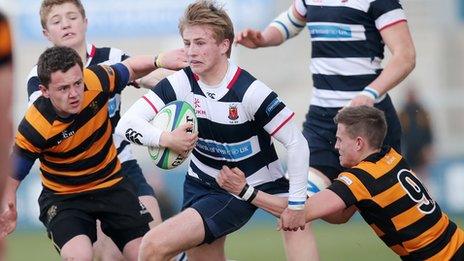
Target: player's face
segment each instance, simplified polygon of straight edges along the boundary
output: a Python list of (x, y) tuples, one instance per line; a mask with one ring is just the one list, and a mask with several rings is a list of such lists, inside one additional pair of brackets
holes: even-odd
[(336, 140), (335, 149), (337, 149), (339, 153), (339, 160), (341, 166), (349, 168), (354, 166), (359, 163), (357, 158), (359, 146), (357, 138), (351, 138), (349, 134), (346, 130), (346, 126), (342, 124), (338, 124), (336, 135)]
[(61, 5), (56, 5), (52, 7), (46, 21), (46, 28), (43, 32), (47, 39), (57, 46), (64, 46), (74, 48), (76, 49), (85, 43), (85, 36), (87, 28), (87, 19), (83, 17), (76, 6), (71, 3), (65, 3)]
[(229, 47), (229, 40), (224, 40), (218, 43), (214, 36), (213, 31), (209, 26), (199, 25), (187, 26), (184, 30), (182, 35), (184, 43), (184, 47), (187, 55), (189, 64), (193, 72), (201, 76), (213, 72), (216, 66), (227, 60), (227, 51)]
[(59, 71), (51, 73), (51, 80), (47, 88), (41, 84), (40, 88), (44, 97), (49, 98), (54, 108), (58, 115), (65, 118), (80, 111), (82, 104), (84, 90), (83, 73), (79, 65), (77, 64), (65, 72)]

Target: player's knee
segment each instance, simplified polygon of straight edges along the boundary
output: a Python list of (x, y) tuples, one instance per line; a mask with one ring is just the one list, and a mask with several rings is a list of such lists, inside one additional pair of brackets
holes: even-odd
[(140, 252), (139, 254), (140, 260), (168, 260), (170, 256), (170, 252), (171, 252), (168, 245), (164, 242), (163, 243), (162, 237), (158, 236), (154, 236), (151, 234), (146, 234), (143, 238), (140, 247)]
[(61, 256), (62, 260), (67, 261), (81, 260), (84, 261), (92, 261), (93, 259), (93, 255), (92, 251), (84, 250), (86, 251), (79, 251), (65, 252), (61, 252)]

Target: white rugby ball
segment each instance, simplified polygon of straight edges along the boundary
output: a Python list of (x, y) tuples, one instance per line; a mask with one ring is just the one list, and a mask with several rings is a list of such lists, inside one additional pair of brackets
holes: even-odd
[[(194, 109), (189, 103), (182, 101), (175, 101), (165, 105), (155, 116), (151, 123), (158, 128), (167, 131), (171, 131), (183, 124), (189, 122), (193, 123), (192, 130), (193, 134), (198, 132), (198, 124)], [(151, 158), (158, 167), (165, 170), (172, 169), (182, 164), (188, 156), (188, 155), (184, 157), (164, 147), (148, 147), (148, 151)]]

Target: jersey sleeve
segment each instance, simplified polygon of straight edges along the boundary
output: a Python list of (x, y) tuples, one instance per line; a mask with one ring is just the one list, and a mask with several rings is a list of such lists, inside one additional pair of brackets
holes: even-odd
[(121, 91), (128, 84), (129, 78), (129, 72), (127, 67), (121, 63), (118, 63), (110, 66), (106, 65), (95, 65), (84, 69), (84, 81), (87, 89), (101, 91), (105, 93), (112, 94)]
[(272, 135), (279, 131), (286, 123), (290, 121), (294, 114), (279, 98), (278, 95), (263, 83), (259, 81), (254, 81), (245, 94), (243, 100), (248, 113), (253, 117), (257, 124), (259, 126), (263, 128), (271, 135)]
[(368, 12), (370, 16), (375, 22), (376, 27), (379, 31), (389, 26), (402, 21), (406, 21), (406, 17), (403, 9), (399, 1), (400, 0), (376, 0), (371, 3)]
[(367, 188), (355, 174), (348, 172), (342, 172), (334, 181), (328, 188), (338, 195), (345, 203), (347, 207), (351, 206), (362, 200), (370, 198), (371, 196)]

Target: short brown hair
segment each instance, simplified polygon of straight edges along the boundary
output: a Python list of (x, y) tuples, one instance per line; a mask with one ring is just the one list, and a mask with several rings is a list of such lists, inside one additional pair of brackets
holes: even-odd
[(387, 125), (384, 112), (374, 107), (367, 106), (363, 105), (364, 106), (359, 106), (347, 107), (340, 110), (334, 118), (334, 122), (337, 124), (342, 124), (346, 126), (346, 129), (351, 138), (355, 138), (357, 136), (361, 136), (367, 139), (368, 142), (371, 147), (376, 149), (381, 147), (385, 138), (387, 130)]
[(62, 47), (57, 46), (46, 49), (40, 56), (37, 66), (37, 73), (41, 84), (47, 88), (51, 80), (51, 74), (58, 71), (66, 72), (77, 64), (80, 66), (81, 70), (83, 70), (83, 63), (78, 53), (73, 49), (69, 47)]
[(222, 6), (219, 6), (215, 1), (207, 0), (201, 0), (193, 3), (188, 6), (184, 14), (180, 20), (178, 26), (181, 36), (186, 26), (203, 25), (210, 26), (213, 32), (213, 36), (217, 42), (221, 42), (226, 39), (228, 39), (230, 43), (229, 49), (227, 52), (227, 56), (230, 57), (233, 42), (234, 38), (234, 31), (233, 24), (230, 18)]
[(49, 15), (52, 8), (57, 5), (61, 5), (66, 3), (70, 3), (76, 6), (78, 9), (83, 18), (86, 18), (85, 10), (80, 0), (43, 0), (40, 9), (40, 16), (41, 24), (43, 29), (46, 29), (47, 16)]

